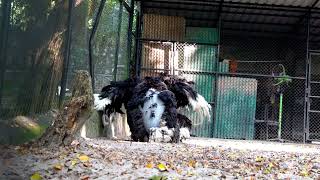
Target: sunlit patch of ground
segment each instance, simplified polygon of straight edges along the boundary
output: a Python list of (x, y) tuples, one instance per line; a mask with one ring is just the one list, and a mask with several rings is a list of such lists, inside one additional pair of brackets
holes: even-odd
[(44, 179), (147, 179), (153, 176), (162, 176), (171, 179), (233, 179), (237, 178), (260, 179), (284, 179), (288, 178), (295, 179), (320, 179), (320, 146), (316, 145), (286, 144), (271, 142), (247, 141), (193, 138), (184, 143), (176, 144), (143, 143), (123, 141), (113, 141), (102, 139), (93, 139), (74, 143), (72, 147), (57, 149), (54, 151), (40, 150), (36, 149), (31, 151), (26, 149), (20, 148), (5, 150), (1, 154), (1, 160), (5, 166), (0, 166), (0, 179), (28, 179), (32, 176), (37, 177), (41, 176)]

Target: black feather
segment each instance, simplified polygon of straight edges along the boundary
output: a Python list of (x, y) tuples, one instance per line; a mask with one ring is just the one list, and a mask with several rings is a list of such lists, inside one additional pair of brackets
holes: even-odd
[(180, 127), (187, 127), (190, 131), (193, 123), (186, 116), (177, 113), (177, 108), (187, 106), (189, 102), (188, 96), (196, 100), (197, 93), (192, 86), (194, 82), (181, 78), (162, 73), (159, 77), (146, 77), (141, 80), (137, 78), (133, 78), (122, 81), (113, 82), (109, 85), (102, 88), (99, 98), (107, 98), (111, 100), (111, 104), (107, 105), (104, 112), (109, 116), (115, 112), (122, 113), (121, 108), (123, 103), (127, 111), (127, 121), (130, 128), (132, 140), (135, 141), (148, 141), (149, 137), (148, 131), (144, 128), (143, 113), (140, 109), (146, 101), (146, 94), (148, 90), (152, 88), (159, 92), (158, 97), (165, 105), (165, 110), (162, 117), (166, 122), (166, 127), (175, 129), (174, 133), (173, 142), (179, 142), (179, 135)]

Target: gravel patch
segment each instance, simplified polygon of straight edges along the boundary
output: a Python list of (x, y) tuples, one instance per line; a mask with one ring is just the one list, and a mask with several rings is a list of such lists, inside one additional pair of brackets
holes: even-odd
[(31, 176), (35, 177), (40, 176), (44, 179), (132, 179), (144, 179), (165, 177), (168, 179), (289, 179), (316, 179), (320, 180), (320, 145), (283, 144), (274, 142), (246, 141), (193, 138), (179, 144), (161, 143), (145, 143), (122, 141), (113, 141), (102, 139), (93, 139), (84, 141), (76, 142), (70, 147), (57, 149), (53, 151), (44, 149), (27, 149), (19, 147), (1, 147), (0, 163), (5, 166), (0, 165), (0, 179), (30, 179)]

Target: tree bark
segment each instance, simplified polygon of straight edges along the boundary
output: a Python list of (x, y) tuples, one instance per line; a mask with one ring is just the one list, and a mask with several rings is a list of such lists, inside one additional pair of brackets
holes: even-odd
[(43, 147), (54, 148), (60, 146), (66, 145), (70, 145), (71, 143), (79, 133), (77, 133), (81, 128), (86, 121), (90, 116), (93, 110), (93, 93), (91, 85), (91, 77), (87, 71), (78, 71), (75, 76), (72, 87), (72, 96), (68, 102), (63, 106), (64, 108), (58, 115), (56, 119), (54, 120), (53, 125), (49, 127), (43, 135), (36, 141), (32, 145), (35, 147)]

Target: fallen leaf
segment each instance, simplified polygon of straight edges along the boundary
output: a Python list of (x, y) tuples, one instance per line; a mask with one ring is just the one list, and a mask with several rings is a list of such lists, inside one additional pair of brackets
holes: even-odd
[(182, 173), (182, 169), (177, 169), (176, 171), (180, 176)]
[(165, 180), (169, 179), (165, 176), (160, 176), (154, 175), (156, 176), (152, 176), (152, 177), (148, 179), (151, 180)]
[(62, 165), (61, 164), (58, 164), (54, 165), (53, 169), (54, 167), (54, 169), (60, 171), (58, 170), (62, 170)]
[(309, 174), (309, 172), (307, 170), (303, 169), (300, 173), (301, 176), (307, 177)]
[(81, 162), (85, 162), (89, 161), (89, 157), (85, 155), (81, 155), (80, 157), (79, 155), (79, 159)]
[(271, 173), (271, 169), (267, 168), (266, 168), (263, 173), (266, 174), (270, 174)]
[(191, 167), (195, 168), (197, 164), (198, 163), (194, 160), (190, 160), (188, 163), (188, 166)]
[(79, 179), (83, 180), (88, 180), (89, 178), (89, 176), (84, 176)]
[(148, 163), (146, 166), (146, 168), (151, 168), (149, 169), (153, 168), (153, 164), (152, 163)]
[(157, 165), (159, 166), (157, 166), (160, 171), (166, 171), (167, 169), (166, 165), (165, 165), (161, 163), (159, 164)]
[(274, 166), (274, 164), (273, 163), (269, 163), (268, 167), (271, 168), (275, 167)]
[(30, 178), (30, 180), (41, 180), (42, 178), (42, 176), (38, 173), (37, 172), (33, 174)]
[(86, 167), (91, 167), (92, 166), (89, 162), (85, 162), (82, 164)]
[(72, 140), (71, 146), (76, 146), (80, 144), (79, 141), (75, 140), (73, 142)]
[(73, 159), (72, 161), (71, 159), (71, 165), (72, 167), (76, 165), (77, 163), (77, 159)]
[(263, 157), (259, 156), (257, 156), (255, 160), (257, 162), (262, 162), (263, 161)]
[(194, 173), (190, 171), (187, 171), (187, 176), (191, 177), (192, 175), (193, 177)]

